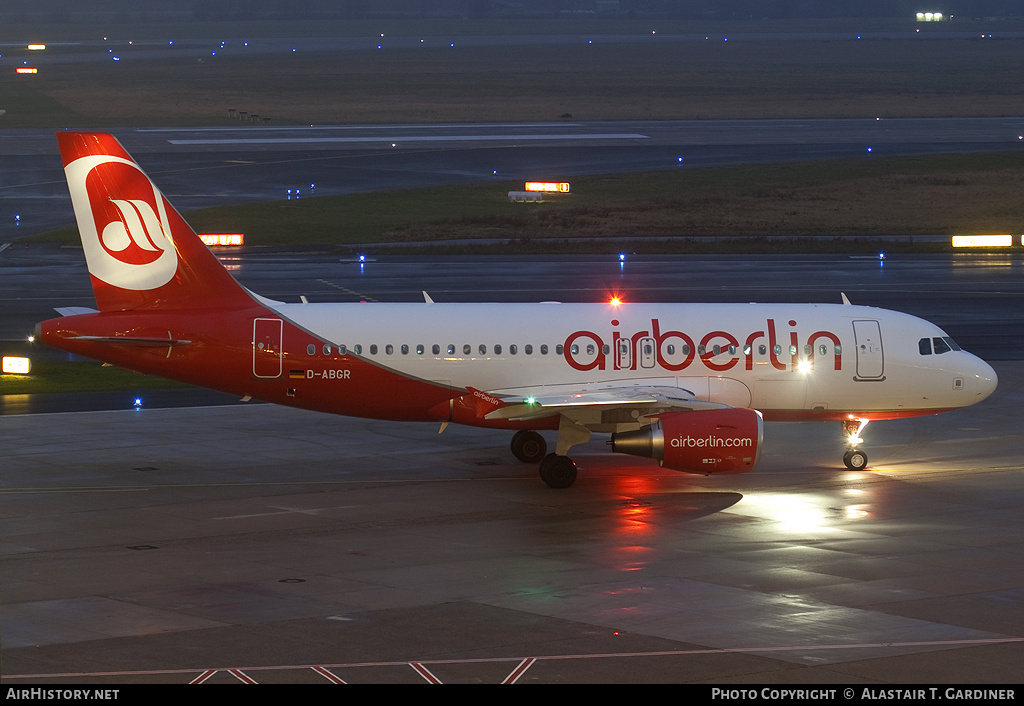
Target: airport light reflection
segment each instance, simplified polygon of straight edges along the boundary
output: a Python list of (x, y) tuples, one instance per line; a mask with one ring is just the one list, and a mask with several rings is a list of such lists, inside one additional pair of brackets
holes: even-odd
[(747, 494), (736, 506), (740, 511), (744, 509), (760, 518), (774, 523), (781, 532), (797, 534), (811, 534), (836, 531), (835, 524), (837, 520), (854, 520), (863, 519), (870, 516), (868, 506), (861, 502), (848, 505), (840, 502), (838, 508), (836, 499), (811, 495), (795, 496), (789, 493), (770, 493), (768, 494)]

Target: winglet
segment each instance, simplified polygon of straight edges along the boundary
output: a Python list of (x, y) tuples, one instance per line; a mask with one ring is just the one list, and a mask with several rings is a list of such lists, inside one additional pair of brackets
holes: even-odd
[(851, 304), (850, 300), (847, 297), (844, 292), (841, 292), (842, 301), (844, 306), (850, 306)]

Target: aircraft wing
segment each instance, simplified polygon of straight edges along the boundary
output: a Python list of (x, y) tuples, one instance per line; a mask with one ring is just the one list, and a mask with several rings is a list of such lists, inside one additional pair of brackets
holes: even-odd
[(678, 411), (727, 408), (728, 405), (700, 400), (690, 391), (676, 387), (606, 387), (598, 390), (560, 391), (556, 394), (539, 394), (522, 397), (501, 396), (505, 405), (485, 414), (485, 419), (527, 420), (561, 414), (574, 417), (588, 409), (608, 410), (615, 408), (637, 409), (641, 414), (662, 412), (669, 409)]

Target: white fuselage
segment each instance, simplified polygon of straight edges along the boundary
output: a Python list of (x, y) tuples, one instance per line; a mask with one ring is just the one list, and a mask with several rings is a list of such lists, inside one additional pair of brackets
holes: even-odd
[[(866, 306), (794, 304), (378, 304), (276, 304), (272, 308), (330, 346), (405, 376), (462, 388), (474, 388), (502, 396), (530, 397), (629, 386), (677, 387), (691, 392), (698, 399), (761, 410), (769, 418), (829, 418), (845, 412), (876, 413), (876, 418), (905, 416), (965, 406), (981, 400), (994, 389), (997, 377), (989, 365), (970, 353), (930, 346), (933, 339), (949, 340), (939, 327), (911, 315)], [(922, 339), (929, 339), (928, 354), (922, 353)]]

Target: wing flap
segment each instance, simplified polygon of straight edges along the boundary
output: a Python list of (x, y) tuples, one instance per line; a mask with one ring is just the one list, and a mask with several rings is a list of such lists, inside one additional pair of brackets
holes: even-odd
[(507, 405), (493, 410), (484, 415), (486, 419), (518, 421), (550, 416), (557, 413), (571, 415), (586, 408), (598, 408), (605, 410), (616, 408), (663, 410), (668, 409), (681, 410), (719, 409), (730, 407), (724, 404), (699, 400), (691, 391), (676, 387), (622, 387), (597, 390), (584, 390), (556, 395), (538, 395), (516, 398), (504, 397)]

